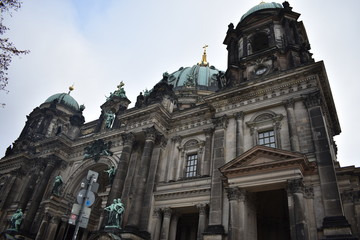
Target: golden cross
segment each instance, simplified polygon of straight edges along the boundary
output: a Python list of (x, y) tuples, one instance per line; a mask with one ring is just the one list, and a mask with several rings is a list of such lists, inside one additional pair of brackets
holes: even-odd
[(202, 48), (204, 48), (204, 53), (206, 53), (206, 47), (207, 49), (208, 45), (206, 45)]

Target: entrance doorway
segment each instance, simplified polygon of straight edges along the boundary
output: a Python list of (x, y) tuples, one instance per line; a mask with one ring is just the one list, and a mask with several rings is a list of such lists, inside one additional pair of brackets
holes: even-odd
[(256, 196), (257, 230), (257, 240), (286, 240), (291, 239), (290, 235), (289, 212), (288, 210), (287, 195), (286, 191), (282, 189), (278, 190), (274, 190), (261, 192), (257, 192)]
[(176, 240), (195, 240), (197, 239), (198, 219), (198, 213), (191, 213), (187, 214), (182, 214), (179, 218), (178, 224), (177, 227)]

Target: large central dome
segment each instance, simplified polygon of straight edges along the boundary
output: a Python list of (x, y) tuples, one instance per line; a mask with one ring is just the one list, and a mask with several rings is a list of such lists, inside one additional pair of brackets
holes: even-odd
[(221, 71), (217, 69), (213, 66), (205, 66), (198, 64), (191, 67), (182, 67), (177, 71), (169, 75), (168, 82), (169, 84), (173, 85), (175, 90), (182, 88), (195, 87), (196, 89), (214, 91), (218, 90), (218, 84), (217, 77)]

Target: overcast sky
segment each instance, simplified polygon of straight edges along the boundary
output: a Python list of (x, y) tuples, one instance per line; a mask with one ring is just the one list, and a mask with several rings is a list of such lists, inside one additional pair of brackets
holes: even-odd
[[(124, 81), (127, 96), (132, 102), (130, 106), (134, 105), (137, 95), (146, 88), (151, 89), (161, 78), (164, 71), (171, 73), (182, 67), (192, 66), (201, 60), (202, 46), (208, 44), (208, 61), (217, 68), (225, 71), (227, 64), (227, 53), (226, 46), (222, 44), (229, 23), (237, 24), (244, 13), (252, 7), (260, 3), (260, 0), (126, 0), (24, 0), (21, 9), (5, 19), (5, 23), (10, 29), (7, 34), (19, 49), (31, 50), (30, 54), (13, 60), (9, 74), (8, 94), (0, 91), (0, 103), (6, 103), (5, 107), (0, 109), (0, 156), (4, 155), (6, 149), (19, 135), (26, 121), (26, 116), (50, 96), (56, 93), (67, 92), (70, 85), (75, 84), (75, 89), (71, 94), (79, 103), (86, 106), (84, 113), (87, 122), (97, 119), (100, 114), (100, 106), (108, 95), (115, 90), (120, 81)], [(359, 0), (336, 1), (330, 0), (294, 0), (289, 2), (295, 12), (301, 13), (300, 19), (304, 22), (311, 45), (313, 56), (316, 61), (324, 60), (343, 133), (335, 138), (338, 148), (338, 159), (342, 166), (353, 165), (360, 165), (356, 152), (360, 146), (359, 142), (360, 130), (356, 120), (360, 119), (359, 100), (360, 80), (358, 76), (360, 49), (360, 29)]]

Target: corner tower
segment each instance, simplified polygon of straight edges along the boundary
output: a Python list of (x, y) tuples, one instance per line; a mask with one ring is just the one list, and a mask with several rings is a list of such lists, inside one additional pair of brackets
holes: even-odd
[(228, 64), (227, 79), (229, 79), (229, 84), (233, 85), (237, 85), (242, 82), (246, 82), (283, 71), (314, 62), (312, 55), (309, 51), (310, 46), (304, 26), (302, 22), (297, 20), (301, 14), (294, 12), (287, 1), (282, 4), (277, 3), (265, 3), (263, 2), (258, 5), (253, 7), (242, 16), (235, 29), (233, 24), (228, 25), (228, 30), (224, 42), (227, 46), (228, 54)]

